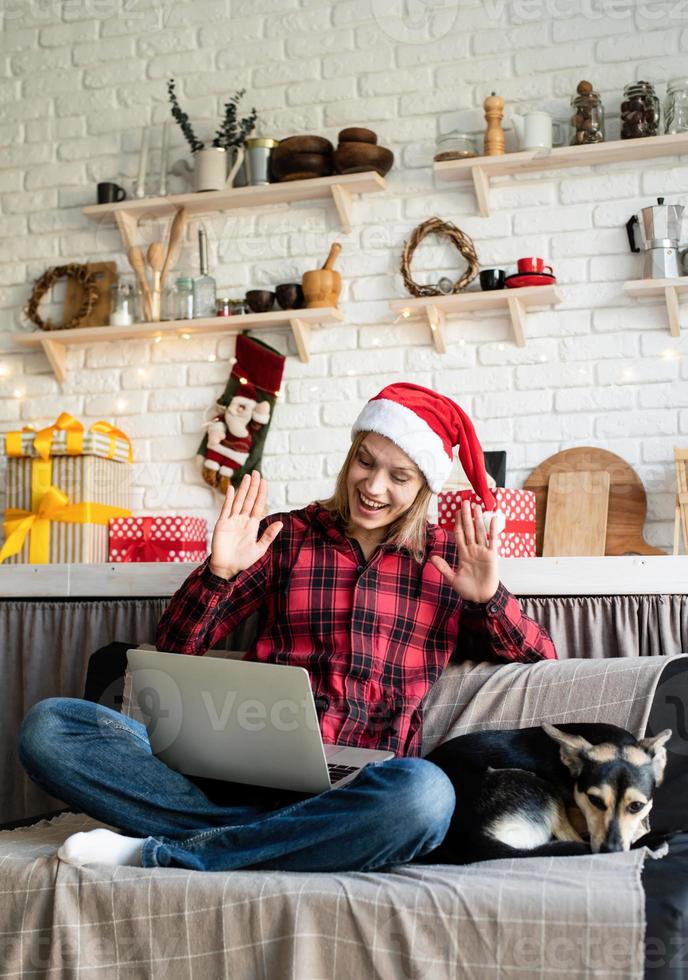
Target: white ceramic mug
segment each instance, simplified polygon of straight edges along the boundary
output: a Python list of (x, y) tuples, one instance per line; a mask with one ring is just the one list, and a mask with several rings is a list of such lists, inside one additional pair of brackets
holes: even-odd
[(553, 120), (547, 112), (541, 111), (528, 112), (524, 117), (513, 113), (513, 120), (519, 140), (520, 148), (526, 150), (549, 149), (553, 144), (553, 129), (556, 130), (558, 144), (563, 142), (561, 125)]

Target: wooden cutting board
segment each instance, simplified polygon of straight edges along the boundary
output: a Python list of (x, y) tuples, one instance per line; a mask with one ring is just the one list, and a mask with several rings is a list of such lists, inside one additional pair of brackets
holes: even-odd
[[(111, 288), (117, 277), (117, 266), (115, 262), (86, 263), (87, 268), (95, 277), (99, 295), (89, 315), (79, 323), (79, 327), (108, 325), (111, 308)], [(63, 318), (63, 322), (67, 322), (74, 315), (78, 312), (83, 300), (83, 290), (80, 284), (69, 278), (66, 283)]]
[(547, 505), (542, 552), (543, 557), (558, 556), (603, 556), (605, 551), (610, 479), (608, 471), (581, 471), (552, 472), (548, 482)]
[(644, 554), (666, 554), (661, 550), (649, 545), (642, 537), (647, 508), (646, 494), (640, 479), (631, 466), (620, 457), (608, 451), (591, 447), (578, 447), (555, 454), (544, 461), (530, 474), (524, 485), (524, 489), (534, 491), (536, 498), (536, 553), (542, 555), (549, 478), (554, 473), (578, 471), (608, 471), (610, 480), (605, 555)]

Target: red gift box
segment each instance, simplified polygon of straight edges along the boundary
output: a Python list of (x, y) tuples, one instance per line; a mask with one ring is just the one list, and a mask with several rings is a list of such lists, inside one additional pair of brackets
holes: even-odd
[[(505, 516), (505, 527), (500, 536), (500, 545), (499, 552), (502, 557), (536, 557), (536, 497), (533, 491), (502, 488), (496, 488), (493, 493), (497, 503), (497, 509)], [(462, 500), (466, 499), (485, 508), (481, 497), (469, 490), (449, 490), (438, 493), (438, 522), (441, 527), (453, 528), (458, 510)]]
[(109, 561), (114, 562), (202, 562), (207, 556), (207, 523), (205, 519), (181, 516), (112, 518), (109, 523)]

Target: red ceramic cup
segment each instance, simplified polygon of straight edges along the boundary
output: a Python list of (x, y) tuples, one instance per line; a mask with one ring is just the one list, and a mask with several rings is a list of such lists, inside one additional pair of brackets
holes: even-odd
[(517, 260), (517, 266), (519, 274), (547, 273), (553, 275), (553, 271), (551, 266), (545, 264), (544, 259), (537, 257), (524, 257)]

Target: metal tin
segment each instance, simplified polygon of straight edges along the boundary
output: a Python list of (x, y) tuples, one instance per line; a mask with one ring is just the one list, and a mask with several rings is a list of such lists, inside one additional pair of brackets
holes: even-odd
[(245, 164), (247, 184), (252, 186), (269, 184), (271, 179), (270, 168), (270, 160), (273, 148), (279, 144), (277, 140), (266, 138), (250, 138), (245, 141)]

